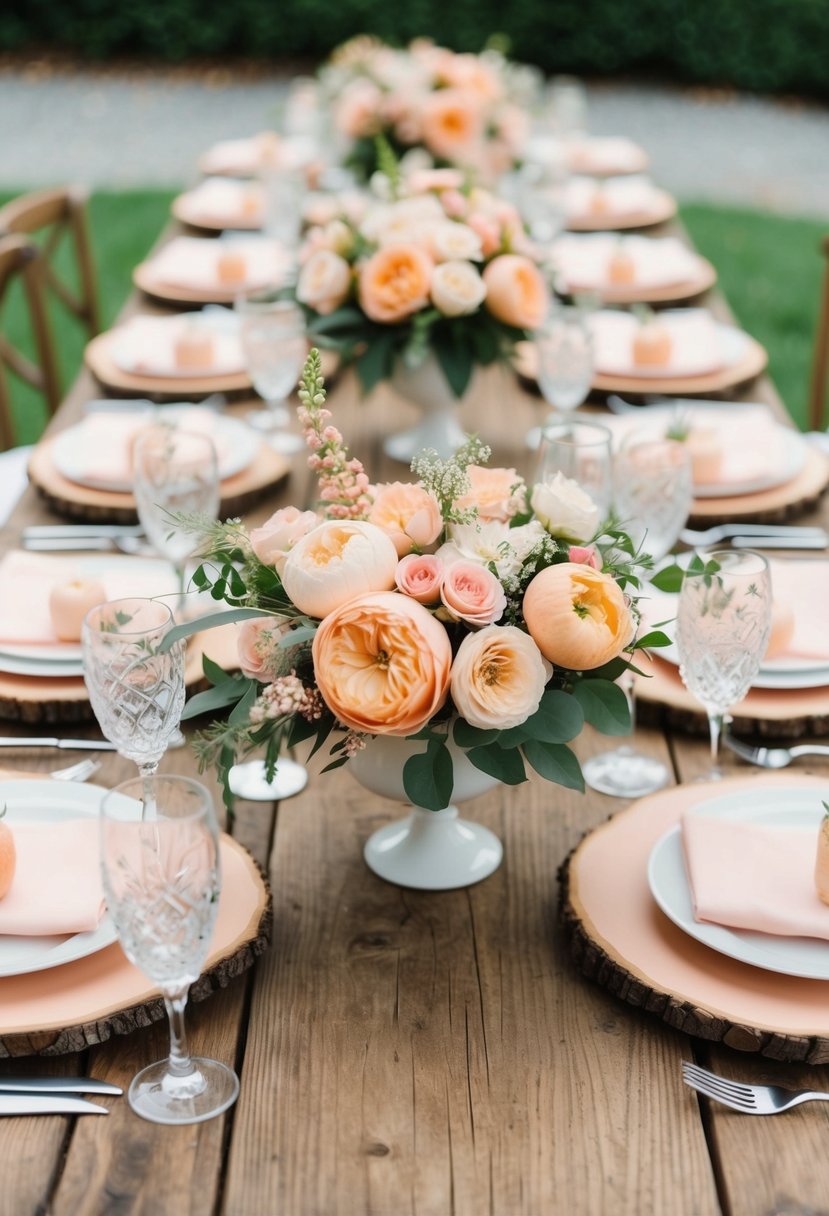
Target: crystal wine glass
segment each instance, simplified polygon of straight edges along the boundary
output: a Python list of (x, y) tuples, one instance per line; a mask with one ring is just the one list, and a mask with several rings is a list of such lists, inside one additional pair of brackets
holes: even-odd
[(591, 498), (604, 518), (610, 507), (612, 492), (611, 433), (607, 427), (592, 422), (576, 421), (564, 418), (550, 423), (542, 428), (537, 467), (537, 481), (551, 480), (558, 473), (577, 483)]
[(90, 610), (82, 627), (82, 643), (84, 676), (92, 707), (104, 736), (116, 745), (120, 754), (136, 763), (143, 778), (148, 779), (154, 774), (171, 739), (177, 731), (185, 700), (184, 640), (177, 641), (167, 650), (162, 650), (162, 643), (175, 622), (170, 608), (162, 601), (142, 598), (125, 598), (106, 602)]
[(239, 1083), (235, 1073), (220, 1061), (189, 1056), (184, 1018), (189, 989), (203, 967), (218, 909), (220, 870), (218, 830), (211, 796), (202, 784), (185, 777), (153, 776), (148, 782), (134, 779), (120, 785), (106, 795), (101, 804), (100, 831), (102, 877), (107, 905), (127, 958), (162, 990), (170, 1027), (169, 1059), (147, 1066), (133, 1078), (127, 1096), (133, 1110), (147, 1120), (165, 1124), (201, 1123), (227, 1109), (238, 1097)]
[(304, 315), (300, 307), (291, 300), (255, 297), (237, 298), (235, 307), (240, 316), (240, 336), (249, 374), (256, 390), (265, 401), (267, 409), (248, 414), (248, 422), (266, 432), (270, 443), (283, 454), (295, 454), (305, 446), (302, 437), (288, 429), (293, 416), (286, 404), (286, 399), (297, 383), (307, 352)]
[(184, 604), (186, 561), (192, 554), (196, 543), (194, 534), (175, 523), (175, 513), (195, 514), (211, 518), (219, 516), (220, 494), (217, 455), (213, 442), (207, 435), (165, 425), (156, 425), (140, 433), (135, 443), (133, 485), (139, 519), (154, 548), (172, 563), (177, 574), (179, 596), (177, 608), (180, 614)]
[[(641, 545), (657, 561), (674, 547), (690, 510), (693, 490), (691, 456), (685, 444), (636, 429), (625, 439), (613, 462), (615, 507), (621, 523), (637, 545)], [(587, 786), (599, 792), (620, 797), (638, 797), (665, 786), (669, 777), (668, 769), (660, 760), (637, 751), (630, 743), (591, 758), (582, 767)], [(636, 721), (634, 676), (627, 671), (620, 682), (628, 702), (632, 731)]]
[(711, 779), (719, 779), (719, 744), (724, 720), (733, 706), (745, 696), (758, 672), (765, 652), (771, 627), (772, 593), (769, 564), (765, 556), (751, 550), (719, 550), (703, 555), (704, 569), (689, 568), (685, 573), (679, 596), (676, 640), (680, 658), (680, 676), (688, 689), (703, 705), (708, 715), (711, 745)]
[[(533, 336), (537, 362), (537, 379), (542, 395), (553, 410), (547, 421), (552, 422), (560, 415), (568, 415), (584, 402), (590, 390), (595, 370), (593, 339), (584, 309), (574, 306), (555, 306)], [(527, 442), (533, 447), (536, 433), (532, 430)]]

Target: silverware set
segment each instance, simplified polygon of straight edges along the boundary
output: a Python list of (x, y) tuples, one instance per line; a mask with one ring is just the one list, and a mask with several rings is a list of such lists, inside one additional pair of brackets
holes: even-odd
[(791, 748), (781, 747), (754, 747), (743, 743), (727, 735), (723, 741), (730, 750), (748, 762), (767, 769), (778, 769), (786, 767), (796, 759), (803, 756), (816, 756), (829, 757), (829, 745), (797, 745)]
[(142, 527), (125, 525), (90, 524), (86, 525), (41, 525), (24, 528), (21, 533), (21, 546), (24, 550), (43, 552), (82, 551), (120, 552), (130, 555), (141, 555), (152, 551)]
[(680, 534), (680, 540), (690, 546), (706, 546), (728, 542), (734, 547), (768, 549), (825, 550), (829, 547), (829, 534), (821, 527), (740, 523), (720, 524), (704, 530), (684, 529)]
[(124, 1092), (119, 1086), (92, 1078), (52, 1077), (7, 1077), (0, 1075), (0, 1115), (55, 1114), (91, 1114), (108, 1115), (109, 1109), (76, 1095), (86, 1094), (119, 1096)]
[(829, 1101), (829, 1092), (806, 1090), (791, 1090), (773, 1085), (751, 1084), (732, 1081), (692, 1063), (682, 1061), (682, 1073), (685, 1084), (704, 1096), (741, 1113), (756, 1115), (775, 1115), (808, 1101)]

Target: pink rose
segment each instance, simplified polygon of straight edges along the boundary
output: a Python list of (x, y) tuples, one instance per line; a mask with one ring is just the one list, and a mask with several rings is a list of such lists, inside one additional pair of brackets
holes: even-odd
[[(351, 268), (345, 259), (330, 249), (319, 247), (311, 255), (302, 267), (297, 283), (296, 294), (299, 301), (306, 304), (322, 315), (327, 315), (333, 312), (344, 303), (350, 292), (352, 277)], [(326, 240), (325, 233), (321, 233), (319, 239)]]
[(295, 543), (320, 522), (313, 511), (300, 511), (294, 505), (278, 510), (260, 527), (251, 531), (250, 536), (251, 546), (256, 557), (265, 565), (272, 565), (280, 575), (288, 553)]
[(337, 130), (349, 138), (356, 139), (375, 135), (380, 129), (380, 112), (382, 100), (382, 92), (375, 85), (363, 76), (350, 82), (343, 90), (334, 112), (334, 120)]
[(469, 492), (456, 500), (455, 507), (464, 511), (476, 506), (479, 520), (507, 522), (521, 510), (524, 500), (521, 492), (525, 484), (514, 468), (494, 468), (472, 465), (467, 470), (470, 486)]
[(408, 190), (413, 194), (418, 194), (433, 190), (458, 190), (463, 186), (464, 178), (463, 174), (460, 170), (448, 168), (441, 169), (417, 170), (408, 177), (406, 184)]
[(384, 531), (394, 542), (399, 557), (403, 557), (415, 548), (422, 549), (431, 544), (438, 538), (443, 526), (443, 522), (439, 505), (434, 497), (418, 485), (396, 482), (376, 487), (374, 502), (368, 517), (369, 521)]
[(508, 254), (494, 258), (485, 268), (483, 276), (487, 289), (485, 305), (488, 311), (499, 320), (508, 325), (526, 329), (535, 329), (540, 325), (546, 314), (549, 306), (549, 293), (543, 277), (537, 266), (525, 256)]
[(244, 675), (250, 679), (265, 681), (278, 673), (278, 642), (290, 627), (287, 621), (278, 617), (264, 616), (244, 621), (240, 626), (237, 637), (237, 650), (240, 667)]
[(581, 564), (589, 566), (596, 570), (601, 570), (603, 565), (602, 557), (599, 551), (595, 545), (582, 546), (574, 545), (569, 548), (568, 557), (569, 562), (577, 564)]
[(398, 565), (395, 578), (398, 589), (404, 594), (424, 605), (435, 604), (440, 600), (440, 590), (444, 575), (444, 568), (442, 562), (436, 556), (427, 554), (420, 555), (410, 554), (402, 559)]
[(480, 213), (474, 213), (466, 217), (466, 224), (478, 234), (481, 240), (482, 251), (485, 257), (489, 257), (496, 253), (501, 245), (501, 235), (499, 226), (493, 219)]
[(454, 616), (471, 624), (486, 626), (498, 621), (503, 614), (507, 602), (501, 583), (490, 570), (475, 563), (462, 560), (453, 563), (445, 572), (440, 592), (442, 602)]

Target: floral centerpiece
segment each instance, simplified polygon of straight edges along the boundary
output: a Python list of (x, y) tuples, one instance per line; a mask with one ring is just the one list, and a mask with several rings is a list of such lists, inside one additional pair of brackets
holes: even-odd
[(404, 49), (394, 49), (372, 36), (358, 36), (337, 48), (318, 76), (322, 91), (331, 107), (334, 126), (345, 146), (344, 163), (368, 179), (377, 166), (375, 136), (383, 135), (398, 156), (406, 156), (419, 167), (452, 166), (474, 173), (479, 181), (491, 182), (514, 166), (530, 133), (527, 106), (537, 79), (531, 69), (511, 63), (494, 48), (478, 54), (458, 54), (421, 37)]
[(454, 397), (463, 396), (475, 367), (510, 357), (516, 343), (540, 325), (551, 302), (547, 283), (515, 207), (480, 188), (468, 186), (459, 170), (436, 170), (417, 173), (404, 180), (392, 156), (383, 175), (386, 197), (339, 211), (335, 200), (309, 229), (301, 251), (296, 296), (306, 309), (309, 329), (317, 341), (354, 360), (365, 391), (393, 375), (398, 364), (417, 369), (433, 354)]
[(239, 621), (239, 672), (230, 673), (207, 661), (204, 670), (213, 687), (190, 700), (184, 717), (222, 709), (228, 713), (196, 737), (200, 763), (217, 765), (224, 778), (239, 757), (262, 747), (272, 774), (282, 748), (313, 738), (315, 750), (330, 744), (330, 768), (345, 764), (377, 736), (412, 740), (414, 751), (402, 770), (406, 794), (416, 806), (436, 811), (449, 805), (453, 787), (452, 743), (480, 771), (512, 785), (526, 780), (527, 765), (552, 782), (583, 790), (580, 766), (568, 744), (588, 721), (607, 734), (626, 734), (630, 725), (625, 695), (613, 681), (629, 666), (635, 647), (661, 643), (656, 633), (637, 641), (636, 572), (650, 563), (619, 528), (602, 522), (590, 496), (560, 474), (550, 483), (529, 486), (511, 469), (486, 467), (489, 450), (474, 437), (448, 461), (426, 451), (413, 463), (414, 481), (374, 485), (329, 418), (317, 350), (311, 351), (300, 388), (300, 416), (319, 483), (319, 510), (280, 509), (265, 525), (250, 532), (238, 521), (212, 524), (189, 518), (186, 524), (206, 538), (195, 584), (231, 609), (177, 628), (172, 637), (220, 622)]

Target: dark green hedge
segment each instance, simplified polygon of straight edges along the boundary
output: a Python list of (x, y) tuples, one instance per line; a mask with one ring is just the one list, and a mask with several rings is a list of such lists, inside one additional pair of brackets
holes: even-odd
[(0, 51), (52, 47), (99, 59), (115, 55), (146, 56), (171, 61), (228, 54), (275, 60), (296, 57), (322, 58), (337, 44), (357, 32), (370, 31), (397, 44), (424, 33), (453, 48), (478, 50), (490, 32), (506, 34), (513, 58), (537, 64), (548, 71), (599, 75), (645, 69), (689, 81), (732, 84), (745, 89), (829, 96), (829, 0), (511, 0), (509, 6), (501, 0), (410, 0), (404, 5), (389, 5), (386, 0), (196, 0), (6, 0), (0, 7)]

